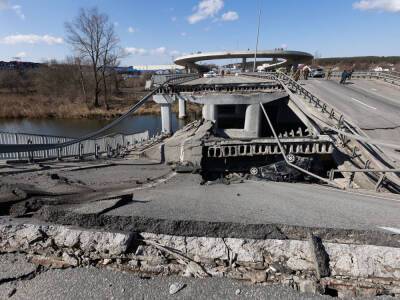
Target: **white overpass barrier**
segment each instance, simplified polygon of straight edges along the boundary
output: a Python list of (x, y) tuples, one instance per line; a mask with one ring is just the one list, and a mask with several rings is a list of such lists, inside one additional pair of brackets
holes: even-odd
[[(0, 153), (0, 160), (35, 160), (58, 159), (74, 157), (81, 158), (92, 156), (99, 157), (106, 154), (109, 157), (113, 155), (120, 155), (123, 150), (127, 149), (132, 145), (139, 143), (145, 142), (149, 140), (149, 131), (127, 135), (123, 134), (116, 134), (100, 137), (102, 138), (84, 140), (78, 143), (63, 147), (34, 151)], [(11, 145), (40, 144), (44, 145), (49, 144), (61, 144), (75, 140), (72, 138), (59, 136), (16, 133), (0, 132), (0, 145)]]

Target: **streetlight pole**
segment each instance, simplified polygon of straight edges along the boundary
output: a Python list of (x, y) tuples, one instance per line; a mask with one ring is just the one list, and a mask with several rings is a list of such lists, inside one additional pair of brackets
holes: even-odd
[(255, 50), (254, 59), (253, 72), (255, 72), (256, 68), (257, 54), (258, 50), (259, 38), (260, 25), (261, 17), (261, 6), (260, 4), (258, 19), (257, 37), (256, 42), (256, 46)]

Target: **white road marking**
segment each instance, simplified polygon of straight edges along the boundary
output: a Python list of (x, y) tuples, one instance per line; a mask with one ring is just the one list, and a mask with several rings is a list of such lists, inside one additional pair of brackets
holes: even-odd
[(370, 89), (373, 91), (377, 91), (377, 89), (373, 88)]
[(370, 106), (355, 98), (351, 97), (351, 99), (363, 105), (372, 109), (376, 110), (377, 108)]
[(378, 227), (378, 228), (382, 229), (398, 234), (400, 234), (400, 229), (396, 228), (388, 227)]

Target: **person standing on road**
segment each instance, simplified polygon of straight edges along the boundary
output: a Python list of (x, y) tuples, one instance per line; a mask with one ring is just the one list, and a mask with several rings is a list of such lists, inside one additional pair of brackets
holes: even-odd
[(340, 84), (345, 84), (346, 80), (347, 80), (349, 72), (348, 74), (347, 70), (344, 70), (341, 76)]
[(305, 66), (303, 69), (303, 74), (304, 80), (308, 80), (309, 75), (311, 70), (308, 66)]
[(353, 72), (354, 72), (354, 68), (353, 70), (352, 68), (350, 72), (349, 71), (347, 77), (350, 81), (351, 80)]
[(326, 80), (330, 80), (332, 75), (332, 68), (329, 68), (327, 73)]
[(297, 69), (294, 74), (293, 77), (293, 78), (296, 82), (300, 79), (301, 73), (300, 69)]

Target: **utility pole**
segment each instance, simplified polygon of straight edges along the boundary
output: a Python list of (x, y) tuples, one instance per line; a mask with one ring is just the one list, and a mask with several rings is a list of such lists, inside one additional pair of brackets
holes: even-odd
[(259, 7), (258, 24), (257, 33), (256, 46), (255, 50), (254, 59), (253, 72), (257, 71), (256, 70), (257, 53), (258, 49), (259, 39), (260, 23), (261, 19), (261, 4), (259, 1)]

